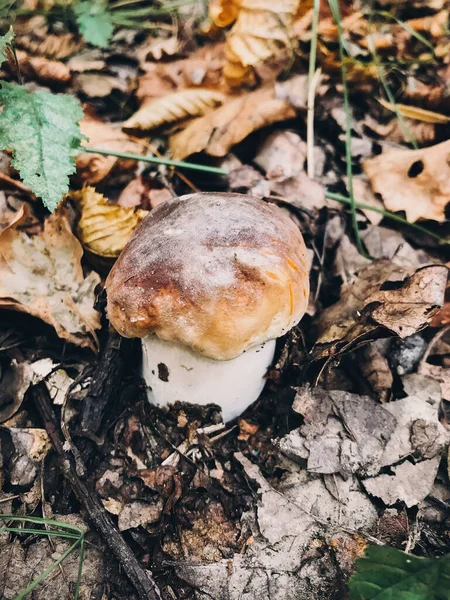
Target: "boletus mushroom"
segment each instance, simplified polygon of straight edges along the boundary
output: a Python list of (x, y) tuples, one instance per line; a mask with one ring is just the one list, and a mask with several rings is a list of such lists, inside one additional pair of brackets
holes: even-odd
[(213, 403), (221, 406), (224, 422), (233, 419), (258, 398), (265, 384), (264, 377), (273, 360), (276, 340), (299, 322), (308, 305), (309, 285), (306, 248), (299, 229), (284, 211), (276, 206), (246, 195), (225, 193), (195, 193), (166, 201), (157, 207), (142, 221), (117, 260), (106, 281), (108, 318), (121, 336), (142, 338), (143, 360), (142, 373), (147, 385), (149, 400), (160, 407), (179, 401), (202, 405)]

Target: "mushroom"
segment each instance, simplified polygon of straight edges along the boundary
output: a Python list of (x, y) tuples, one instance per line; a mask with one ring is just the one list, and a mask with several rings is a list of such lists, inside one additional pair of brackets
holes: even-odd
[(235, 418), (257, 399), (264, 386), (266, 373), (274, 358), (276, 340), (299, 322), (308, 305), (309, 285), (306, 247), (299, 229), (282, 209), (247, 195), (224, 193), (195, 193), (166, 201), (151, 211), (134, 233), (107, 278), (107, 312), (111, 323), (122, 336), (142, 338), (143, 360), (142, 373), (147, 385), (149, 401), (160, 406), (181, 402), (204, 405), (212, 403), (221, 406), (224, 422)]

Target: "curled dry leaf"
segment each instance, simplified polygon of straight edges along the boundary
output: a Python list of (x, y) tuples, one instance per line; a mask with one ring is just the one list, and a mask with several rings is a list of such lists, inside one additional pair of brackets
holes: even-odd
[(236, 2), (229, 0), (215, 0), (210, 7), (210, 14), (214, 24), (220, 27), (229, 26), (234, 20), (234, 25), (227, 35), (225, 52), (227, 61), (223, 71), (225, 77), (231, 85), (238, 85), (251, 79), (253, 67), (266, 60), (277, 55), (283, 49), (291, 49), (293, 34), (293, 22), (299, 6), (299, 0), (282, 0), (275, 3), (269, 0), (243, 0)]
[(96, 350), (98, 346), (95, 330), (100, 327), (100, 316), (93, 307), (95, 298), (94, 291), (101, 278), (92, 271), (85, 279), (81, 265), (82, 246), (72, 233), (66, 211), (62, 208), (46, 219), (43, 231), (38, 235), (30, 236), (17, 228), (22, 219), (26, 218), (26, 212), (24, 207), (14, 222), (0, 234), (0, 307), (27, 313), (39, 318), (54, 327), (59, 337), (79, 346)]
[(450, 140), (421, 150), (390, 150), (364, 162), (364, 169), (371, 183), (374, 192), (380, 194), (387, 209), (394, 211), (405, 211), (407, 219), (412, 222), (422, 219), (429, 219), (441, 222), (445, 221), (445, 209), (450, 200), (450, 166), (448, 160), (450, 153)]
[[(119, 128), (104, 122), (93, 116), (86, 115), (84, 119), (80, 122), (81, 131), (89, 140), (85, 145), (89, 147), (107, 148), (109, 150), (139, 154), (143, 154), (143, 147), (139, 144), (130, 140), (128, 136)], [(136, 167), (136, 161), (132, 161), (115, 157), (89, 153), (81, 153), (76, 157), (77, 173), (83, 183), (90, 185), (96, 184), (101, 181), (115, 168), (122, 170), (134, 170)]]
[(3, 368), (0, 380), (0, 423), (3, 423), (12, 417), (19, 409), (23, 401), (25, 394), (29, 387), (32, 381), (33, 373), (30, 367), (26, 362), (18, 363), (13, 359), (8, 368)]
[(172, 123), (191, 117), (197, 117), (205, 114), (214, 108), (221, 105), (225, 100), (225, 95), (212, 90), (199, 88), (195, 89), (186, 89), (154, 100), (146, 104), (141, 108), (129, 119), (123, 125), (123, 129), (128, 130), (136, 130), (146, 131), (160, 126), (165, 124)]
[(36, 56), (29, 56), (26, 52), (19, 50), (15, 52), (22, 72), (30, 77), (34, 77), (41, 82), (51, 84), (65, 84), (69, 82), (71, 78), (71, 71), (63, 62), (55, 60), (51, 60), (44, 57)]
[(84, 248), (90, 253), (107, 258), (116, 258), (122, 250), (136, 227), (148, 212), (131, 208), (124, 208), (115, 204), (108, 203), (107, 199), (102, 194), (97, 193), (93, 187), (86, 187), (79, 191), (70, 193), (68, 197), (74, 200), (80, 212), (80, 216), (77, 226), (76, 233)]
[(147, 73), (139, 78), (136, 96), (141, 106), (154, 99), (186, 88), (199, 87), (206, 89), (221, 90), (221, 71), (225, 62), (224, 43), (217, 43), (213, 45), (207, 45), (192, 54), (187, 58), (169, 62), (147, 63), (141, 64), (141, 68)]
[(76, 53), (84, 47), (84, 42), (81, 37), (70, 33), (59, 35), (44, 33), (42, 37), (39, 37), (33, 34), (17, 35), (16, 40), (17, 46), (24, 49), (32, 55), (41, 56), (57, 60), (62, 60), (68, 58)]
[[(336, 303), (323, 311), (317, 324), (319, 336), (312, 353), (313, 360), (321, 359), (343, 353), (363, 340), (374, 339), (376, 330), (381, 328), (404, 339), (422, 329), (428, 324), (437, 308), (443, 305), (448, 273), (447, 267), (440, 265), (431, 265), (418, 270), (402, 283), (408, 272), (403, 268), (387, 261), (377, 261), (362, 269), (342, 287), (340, 300)], [(398, 286), (396, 289), (381, 289), (386, 282), (390, 282), (388, 288)]]
[(307, 87), (307, 76), (296, 76), (282, 84), (250, 93), (227, 103), (218, 109), (195, 121), (183, 131), (171, 137), (170, 146), (175, 159), (179, 160), (196, 153), (203, 151), (212, 156), (221, 157), (226, 155), (232, 146), (243, 140), (254, 131), (270, 124), (296, 117), (297, 113), (293, 106), (294, 101), (297, 108), (304, 107), (306, 103)]

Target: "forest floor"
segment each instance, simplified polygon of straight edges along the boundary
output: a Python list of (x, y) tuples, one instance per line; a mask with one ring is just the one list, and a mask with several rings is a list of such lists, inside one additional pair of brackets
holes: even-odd
[[(4, 2), (3, 34), (12, 24), (15, 38), (1, 77), (34, 93), (68, 94), (80, 102), (84, 115), (80, 123), (86, 147), (104, 150), (79, 152), (69, 192), (51, 214), (13, 165), (8, 149), (0, 154), (0, 522), (0, 598), (56, 599), (92, 599), (330, 600), (401, 597), (381, 594), (402, 579), (393, 549), (436, 560), (450, 554), (450, 494), (448, 452), (450, 440), (450, 294), (447, 290), (450, 230), (447, 207), (450, 203), (450, 2), (435, 0), (229, 2), (225, 0), (171, 2), (26, 0), (22, 3)], [(236, 420), (223, 424), (219, 408), (176, 405), (166, 412), (150, 405), (139, 373), (140, 343), (120, 336), (109, 327), (105, 309), (104, 278), (140, 220), (163, 201), (193, 191), (242, 192), (281, 206), (299, 227), (309, 250), (311, 291), (307, 314), (277, 345), (276, 359), (261, 397)], [(349, 593), (347, 584), (365, 550), (380, 547), (379, 595), (366, 595), (356, 584)], [(437, 592), (422, 581), (408, 600), (450, 599), (447, 583)], [(395, 583), (385, 574), (396, 563)], [(144, 162), (158, 156), (163, 164)]]

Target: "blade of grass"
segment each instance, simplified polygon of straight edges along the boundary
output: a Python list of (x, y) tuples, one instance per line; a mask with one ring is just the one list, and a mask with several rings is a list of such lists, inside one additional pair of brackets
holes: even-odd
[(341, 75), (343, 90), (344, 107), (346, 116), (346, 139), (345, 143), (346, 149), (346, 165), (347, 183), (349, 194), (352, 222), (357, 248), (361, 255), (370, 258), (365, 250), (360, 237), (353, 187), (353, 171), (351, 149), (352, 134), (351, 113), (350, 109), (349, 92), (347, 84), (347, 75), (345, 59), (344, 43), (341, 14), (338, 0), (328, 0), (329, 6), (338, 30), (339, 53), (341, 65)]
[[(404, 218), (396, 214), (373, 206), (355, 201), (354, 204), (355, 208), (373, 211), (384, 216), (384, 217), (402, 224), (419, 232), (433, 238), (446, 245), (450, 244), (450, 241), (443, 238), (437, 234), (431, 231), (426, 228), (411, 222)], [(349, 205), (352, 205), (350, 198), (333, 192), (326, 191), (325, 194), (327, 198)]]
[(407, 32), (431, 50), (434, 55), (435, 52), (435, 48), (426, 38), (416, 31), (405, 22), (397, 17), (389, 11), (374, 11), (374, 14), (376, 14), (394, 21), (398, 24)]
[(80, 546), (78, 572), (74, 596), (74, 600), (78, 600), (81, 581), (82, 571), (84, 560), (85, 543), (84, 532), (78, 527), (55, 520), (39, 517), (18, 517), (14, 515), (0, 515), (0, 520), (45, 525), (58, 528), (62, 531), (47, 530), (8, 526), (0, 528), (0, 532), (8, 532), (33, 535), (53, 537), (75, 540), (73, 544), (63, 553), (42, 573), (29, 584), (26, 589), (21, 592), (16, 596), (15, 600), (22, 600), (31, 592), (73, 552)]
[(182, 168), (224, 175), (228, 174), (227, 170), (223, 168), (215, 167), (180, 161), (174, 161), (169, 159), (165, 159), (129, 153), (111, 151), (106, 149), (102, 149), (89, 147), (90, 148), (84, 147), (82, 151), (91, 153), (133, 160)]
[(314, 0), (313, 7), (312, 34), (311, 41), (308, 76), (308, 89), (307, 122), (307, 154), (308, 176), (314, 179), (314, 111), (315, 89), (320, 76), (320, 70), (316, 72), (317, 54), (318, 29), (320, 10), (320, 0)]
[(45, 524), (45, 525), (58, 527), (61, 529), (66, 529), (74, 532), (80, 535), (84, 533), (79, 527), (72, 525), (59, 521), (51, 519), (47, 519), (40, 517), (28, 516), (30, 517), (23, 517), (14, 515), (2, 514), (0, 516), (0, 520), (8, 520), (19, 522), (25, 522), (39, 524)]

